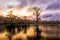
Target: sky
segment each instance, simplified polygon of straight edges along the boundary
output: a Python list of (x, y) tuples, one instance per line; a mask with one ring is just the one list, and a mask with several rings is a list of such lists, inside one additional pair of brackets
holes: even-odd
[[(39, 16), (42, 20), (53, 20), (54, 17), (54, 20), (60, 20), (60, 18), (58, 18), (58, 16), (55, 15), (56, 14), (59, 15), (59, 17), (60, 17), (60, 12), (59, 11), (60, 11), (60, 5), (59, 5), (60, 4), (60, 0), (0, 0), (0, 12), (8, 9), (7, 9), (14, 8), (14, 7), (19, 7), (19, 8), (22, 8), (26, 6), (39, 6), (41, 9), (42, 10), (41, 17)], [(55, 15), (55, 16), (51, 16), (48, 18), (48, 15)], [(47, 17), (43, 17), (42, 15), (44, 15), (45, 16), (47, 14)], [(50, 12), (52, 12), (50, 13)], [(56, 13), (55, 12), (56, 12)], [(51, 18), (50, 17), (51, 17)], [(50, 18), (50, 19), (49, 18)]]
[(0, 4), (1, 6), (0, 7), (7, 7), (8, 8), (10, 6), (14, 7), (15, 6), (19, 6), (17, 5), (21, 6), (24, 5), (22, 6), (31, 5), (35, 5), (40, 6), (44, 6), (44, 7), (50, 4), (57, 3), (59, 3), (60, 1), (60, 0), (0, 0)]

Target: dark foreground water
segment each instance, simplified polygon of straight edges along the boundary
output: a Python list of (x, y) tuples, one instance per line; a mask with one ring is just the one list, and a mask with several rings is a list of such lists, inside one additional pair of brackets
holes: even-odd
[[(36, 27), (32, 26), (28, 28), (27, 28), (27, 33), (24, 33), (24, 30), (20, 31), (19, 33), (17, 33), (17, 28), (15, 29), (16, 34), (13, 35), (12, 37), (12, 40), (38, 40), (38, 39), (36, 39), (37, 37), (36, 37), (37, 32), (35, 30), (36, 30)], [(8, 35), (9, 33), (5, 30), (3, 32), (0, 32), (0, 40), (9, 40)], [(43, 36), (41, 36), (41, 39), (39, 39), (39, 40), (60, 40), (59, 38), (47, 38), (45, 37), (47, 35), (43, 34), (42, 32), (41, 35), (43, 35)], [(40, 37), (40, 34), (39, 34)], [(40, 28), (40, 27), (39, 27)], [(44, 37), (43, 37), (44, 36)]]

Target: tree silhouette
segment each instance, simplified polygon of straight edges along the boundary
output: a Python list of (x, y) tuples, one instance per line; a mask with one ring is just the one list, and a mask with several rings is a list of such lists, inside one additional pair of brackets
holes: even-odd
[(35, 11), (36, 17), (36, 29), (37, 33), (36, 38), (35, 40), (37, 40), (37, 39), (40, 40), (42, 38), (39, 35), (39, 31), (41, 35), (41, 31), (40, 31), (39, 30), (38, 27), (39, 27), (39, 23), (37, 22), (39, 22), (39, 18), (38, 18), (40, 14), (39, 11), (41, 11), (41, 9), (37, 7), (35, 7), (31, 8)]

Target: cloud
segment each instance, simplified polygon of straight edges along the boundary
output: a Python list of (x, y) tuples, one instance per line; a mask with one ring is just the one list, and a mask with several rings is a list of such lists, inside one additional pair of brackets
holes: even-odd
[(0, 8), (6, 9), (7, 8), (14, 7), (20, 4), (21, 3), (16, 0), (1, 0), (0, 3)]
[(14, 0), (13, 1), (9, 1), (5, 4), (10, 5), (14, 6), (19, 5), (19, 2)]
[(25, 0), (22, 0), (18, 1), (22, 4), (17, 5), (22, 8), (26, 6), (27, 6), (27, 1)]
[(46, 13), (40, 16), (41, 20), (48, 21), (55, 21), (60, 20), (60, 16), (59, 12), (49, 13), (50, 12)]
[[(24, 7), (30, 5), (30, 6), (34, 6), (34, 5), (39, 6), (40, 8), (42, 8), (43, 13), (40, 14), (44, 14), (43, 16), (46, 17), (47, 20), (49, 19), (50, 20), (50, 19), (53, 20), (53, 17), (55, 17), (55, 20), (56, 20), (56, 18), (58, 18), (59, 19), (58, 16), (57, 17), (55, 17), (56, 15), (55, 15), (56, 13), (55, 14), (51, 14), (54, 13), (55, 11), (52, 10), (52, 8), (54, 8), (54, 10), (58, 11), (57, 10), (60, 10), (60, 5), (58, 4), (60, 2), (60, 0), (0, 0), (0, 10), (2, 10), (2, 9), (8, 9), (13, 7), (13, 8), (17, 6), (22, 8)], [(46, 11), (45, 13), (47, 13), (47, 15), (46, 14), (44, 14), (44, 11)], [(49, 10), (49, 11), (46, 11), (46, 10)], [(52, 15), (55, 15), (55, 16)], [(42, 18), (45, 19), (45, 18)], [(47, 18), (49, 18), (47, 19)], [(50, 10), (49, 9), (50, 9)], [(52, 12), (51, 11), (52, 11)], [(51, 13), (50, 12), (51, 12)], [(57, 13), (58, 14), (58, 13)], [(45, 16), (46, 15), (46, 16)]]
[(29, 5), (36, 5), (42, 7), (43, 9), (48, 5), (52, 3), (60, 2), (59, 0), (1, 0), (0, 3), (0, 8), (9, 8), (17, 6), (22, 7)]
[(55, 3), (48, 5), (46, 9), (47, 10), (60, 10), (60, 3)]

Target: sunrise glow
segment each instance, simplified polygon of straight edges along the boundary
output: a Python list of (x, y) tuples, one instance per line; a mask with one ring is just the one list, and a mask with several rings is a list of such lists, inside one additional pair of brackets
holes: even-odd
[[(33, 16), (33, 11), (27, 9), (29, 9), (28, 5), (27, 7), (25, 7), (19, 10), (15, 8), (7, 9), (6, 11), (2, 12), (4, 14), (1, 16), (7, 17), (8, 14), (11, 14), (18, 17), (22, 17), (26, 16), (29, 17)], [(9, 12), (12, 11), (12, 13)]]

